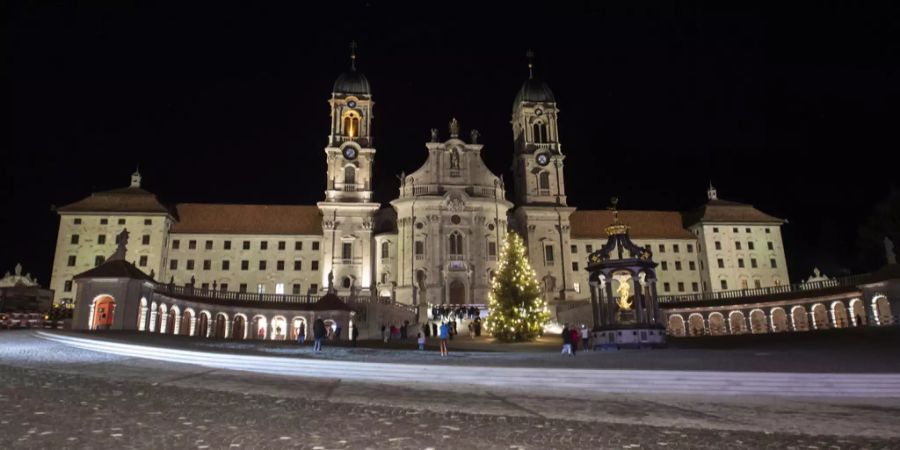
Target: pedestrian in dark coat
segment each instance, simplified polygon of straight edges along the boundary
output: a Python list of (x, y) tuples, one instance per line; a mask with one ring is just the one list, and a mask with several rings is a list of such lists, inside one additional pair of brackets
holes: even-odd
[(353, 324), (352, 327), (351, 331), (352, 347), (356, 347), (358, 337), (359, 333), (357, 325)]
[(322, 342), (323, 338), (325, 337), (327, 333), (325, 324), (322, 319), (316, 319), (313, 329), (314, 335), (314, 352), (321, 352)]

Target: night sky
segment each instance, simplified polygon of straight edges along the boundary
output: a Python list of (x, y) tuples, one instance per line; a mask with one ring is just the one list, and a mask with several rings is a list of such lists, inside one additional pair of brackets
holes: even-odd
[(720, 198), (750, 203), (789, 222), (783, 229), (791, 279), (806, 277), (815, 263), (833, 273), (861, 269), (854, 258), (857, 227), (876, 203), (900, 185), (895, 154), (900, 146), (897, 109), (900, 104), (900, 8), (893, 6), (808, 7), (791, 2), (729, 10), (727, 5), (656, 8), (601, 2), (517, 2), (503, 9), (488, 2), (443, 2), (428, 6), (397, 6), (384, 2), (319, 2), (340, 7), (319, 10), (307, 2), (277, 2), (291, 9), (224, 7), (219, 3), (144, 7), (125, 1), (75, 6), (55, 1), (8, 5), (5, 69), (13, 125), (2, 141), (0, 272), (20, 261), (47, 286), (58, 228), (58, 216), (50, 210), (102, 190), (126, 186), (137, 163), (144, 177), (144, 186), (167, 203), (188, 202), (311, 204), (323, 199), (329, 92), (337, 75), (349, 67), (348, 41), (359, 42), (359, 69), (370, 79), (375, 101), (376, 199), (384, 203), (397, 196), (397, 173), (414, 171), (424, 162), (429, 128), (438, 127), (445, 139), (449, 118), (458, 117), (464, 137), (472, 127), (481, 131), (485, 163), (511, 183), (512, 132), (509, 123), (513, 98), (527, 76), (526, 49), (536, 51), (535, 75), (548, 82), (558, 98), (569, 204), (582, 209), (604, 208), (615, 194), (625, 209), (685, 210), (702, 205), (709, 179), (717, 186)]

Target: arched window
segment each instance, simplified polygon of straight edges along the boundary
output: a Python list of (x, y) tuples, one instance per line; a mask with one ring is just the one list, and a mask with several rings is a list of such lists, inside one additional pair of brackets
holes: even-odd
[(352, 166), (347, 166), (344, 170), (344, 185), (353, 185), (356, 183), (355, 179), (355, 175), (356, 169)]
[(349, 137), (357, 137), (359, 134), (359, 117), (353, 114), (349, 114), (344, 117), (344, 134)]
[(543, 171), (538, 175), (539, 181), (539, 195), (550, 195), (550, 187), (549, 172)]
[(350, 277), (344, 277), (342, 281), (342, 287), (346, 289), (351, 287), (352, 283), (352, 281)]
[(533, 126), (534, 143), (549, 143), (547, 125), (543, 123), (535, 123)]
[(449, 235), (449, 255), (462, 255), (463, 251), (463, 237), (459, 232), (455, 231)]
[(383, 242), (381, 246), (381, 259), (385, 259), (389, 258), (389, 243), (387, 242)]

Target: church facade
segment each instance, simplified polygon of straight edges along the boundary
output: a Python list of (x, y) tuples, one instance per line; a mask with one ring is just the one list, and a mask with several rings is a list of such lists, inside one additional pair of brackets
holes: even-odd
[[(447, 136), (434, 129), (421, 167), (402, 176), (398, 196), (386, 206), (373, 201), (373, 180), (377, 152), (373, 136), (375, 102), (370, 83), (354, 66), (336, 80), (330, 98), (330, 129), (324, 153), (327, 176), (324, 199), (316, 205), (165, 204), (141, 186), (141, 174), (134, 173), (129, 187), (96, 193), (58, 209), (60, 224), (51, 281), (56, 303), (74, 303), (76, 275), (99, 265), (116, 249), (115, 236), (125, 228), (132, 234), (128, 259), (158, 282), (215, 290), (290, 295), (322, 295), (331, 287), (341, 296), (377, 296), (412, 305), (451, 304), (485, 304), (506, 230), (517, 231), (526, 241), (529, 257), (550, 303), (589, 299), (586, 256), (606, 242), (605, 227), (614, 221), (610, 211), (581, 211), (566, 201), (565, 155), (562, 151), (558, 104), (548, 84), (528, 76), (514, 101), (511, 115), (513, 191), (483, 163), (477, 130), (461, 137), (459, 123), (453, 118)], [(652, 249), (658, 267), (658, 291), (662, 297), (773, 286), (789, 283), (780, 229), (783, 222), (748, 205), (719, 199), (716, 190), (710, 185), (707, 203), (693, 211), (619, 211), (621, 221), (630, 225), (633, 242)]]

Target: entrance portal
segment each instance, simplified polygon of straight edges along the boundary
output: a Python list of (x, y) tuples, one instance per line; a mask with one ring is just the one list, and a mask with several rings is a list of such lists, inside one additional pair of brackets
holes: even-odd
[(92, 320), (92, 325), (91, 329), (95, 330), (106, 329), (110, 329), (113, 322), (115, 306), (115, 300), (110, 295), (101, 295), (94, 300), (94, 314)]
[(468, 303), (466, 301), (465, 284), (458, 280), (455, 280), (450, 283), (449, 290), (449, 303), (456, 305)]

